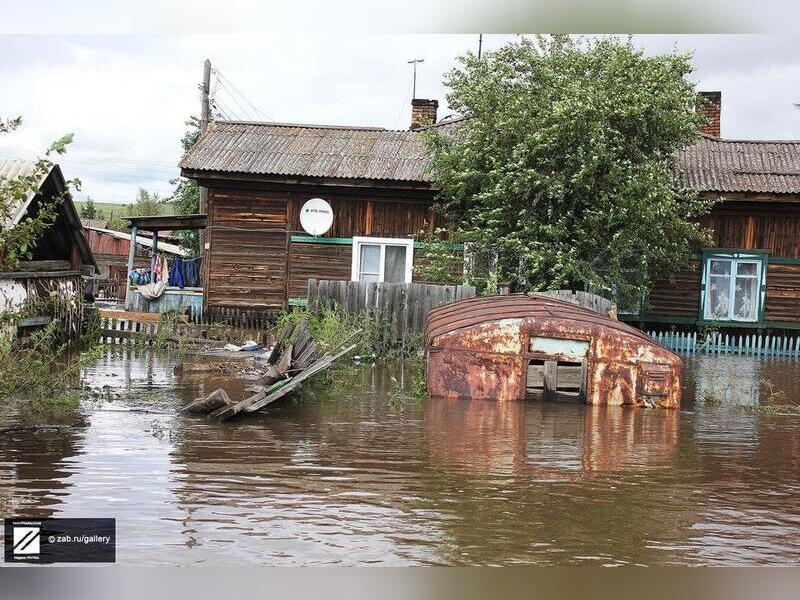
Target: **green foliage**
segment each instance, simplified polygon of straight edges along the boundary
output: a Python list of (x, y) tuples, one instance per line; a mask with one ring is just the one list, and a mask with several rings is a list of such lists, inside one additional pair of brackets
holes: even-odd
[(13, 334), (16, 322), (23, 317), (37, 315), (55, 315), (58, 311), (59, 296), (54, 293), (47, 297), (30, 300), (17, 310), (4, 312), (0, 324), (5, 333), (0, 344), (0, 402), (14, 401), (33, 411), (55, 406), (77, 406), (80, 369), (97, 360), (102, 349), (90, 336), (82, 338), (78, 346), (84, 350), (80, 354), (66, 344), (58, 319), (53, 318), (48, 325), (33, 333), (24, 345)]
[[(17, 268), (19, 261), (31, 258), (41, 235), (51, 226), (56, 219), (58, 208), (66, 196), (66, 192), (46, 202), (40, 202), (35, 211), (28, 211), (18, 224), (0, 229), (0, 271), (12, 271)], [(11, 179), (0, 179), (0, 223), (4, 223), (16, 214), (19, 208), (33, 194), (39, 194), (41, 183), (54, 164), (50, 159), (51, 154), (65, 154), (68, 145), (73, 141), (73, 134), (68, 134), (51, 144), (43, 157), (36, 160), (31, 171)], [(19, 117), (12, 119), (0, 119), (0, 134), (7, 134), (18, 128), (22, 121)], [(66, 181), (67, 188), (79, 189), (80, 183), (78, 179)]]
[(491, 270), (492, 278), (513, 281), (532, 290), (573, 287), (612, 291), (621, 296), (638, 297), (654, 278), (668, 277), (691, 259), (697, 246), (708, 238), (696, 221), (712, 204), (687, 191), (676, 189), (674, 173), (677, 150), (694, 140), (700, 117), (695, 113), (696, 94), (686, 77), (692, 70), (689, 54), (647, 55), (617, 38), (586, 40), (563, 36), (517, 39), (480, 59), (471, 53), (461, 58), (461, 66), (446, 74), (449, 106), (469, 118), (446, 129), (430, 128), (426, 140), (434, 156), (432, 172), (439, 189), (438, 209), (454, 221), (458, 236), (483, 248), (497, 250), (497, 261)]
[(80, 217), (85, 220), (96, 219), (101, 218), (100, 213), (97, 208), (92, 198), (87, 196), (85, 203), (81, 206), (80, 213)]
[(128, 206), (128, 216), (155, 216), (161, 214), (165, 202), (161, 200), (160, 195), (156, 192), (151, 192), (143, 188), (139, 188), (134, 203)]
[(307, 310), (281, 313), (274, 330), (279, 333), (288, 322), (299, 324), (302, 320), (306, 320), (312, 335), (317, 342), (320, 355), (338, 347), (348, 340), (348, 344), (356, 344), (355, 355), (368, 356), (374, 355), (376, 359), (393, 359), (411, 356), (418, 350), (421, 344), (421, 335), (409, 336), (406, 340), (400, 341), (393, 340), (393, 333), (396, 323), (394, 318), (378, 319), (367, 313), (352, 315), (333, 308), (324, 308), (315, 312)]
[(0, 117), (0, 134), (8, 133), (16, 129), (21, 125), (22, 121), (22, 117), (8, 118), (4, 118)]
[(420, 242), (424, 246), (416, 251), (415, 263), (413, 269), (414, 280), (445, 285), (462, 284), (464, 280), (463, 272), (464, 260), (463, 245), (457, 243), (457, 239), (445, 228), (438, 228), (433, 231), (421, 230), (414, 236), (416, 242)]
[[(185, 215), (200, 213), (199, 202), (199, 187), (196, 181), (178, 177), (169, 182), (175, 186), (170, 199), (174, 204), (176, 214)], [(188, 152), (195, 144), (200, 135), (200, 120), (193, 115), (185, 124), (187, 128), (181, 141), (181, 145), (184, 153)], [(180, 231), (181, 244), (199, 255), (199, 241), (198, 232), (194, 230)]]

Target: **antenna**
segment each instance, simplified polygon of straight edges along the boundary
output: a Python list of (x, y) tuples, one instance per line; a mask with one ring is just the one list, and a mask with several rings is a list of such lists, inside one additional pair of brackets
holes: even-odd
[(413, 65), (413, 73), (412, 94), (412, 100), (416, 98), (416, 82), (417, 64), (424, 62), (424, 58), (417, 58), (407, 61), (408, 63)]

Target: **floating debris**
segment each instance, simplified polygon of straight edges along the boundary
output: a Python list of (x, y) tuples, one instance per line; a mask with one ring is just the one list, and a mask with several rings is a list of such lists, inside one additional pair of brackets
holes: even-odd
[[(222, 422), (245, 412), (254, 412), (300, 388), (303, 382), (329, 368), (335, 361), (356, 349), (356, 343), (344, 347), (349, 339), (317, 359), (317, 344), (311, 334), (307, 321), (303, 320), (297, 327), (292, 323), (287, 324), (267, 356), (266, 367), (261, 373), (256, 384), (250, 386), (245, 390), (252, 394), (240, 402), (232, 402), (226, 392), (220, 388), (203, 398), (199, 398), (184, 408), (183, 412), (195, 414), (208, 414)], [(352, 334), (357, 336), (360, 330)]]

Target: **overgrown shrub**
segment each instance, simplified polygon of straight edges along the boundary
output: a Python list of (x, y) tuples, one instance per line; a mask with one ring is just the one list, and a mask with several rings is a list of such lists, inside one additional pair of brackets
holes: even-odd
[(57, 296), (52, 295), (46, 298), (33, 299), (14, 311), (5, 311), (0, 319), (4, 334), (0, 343), (0, 403), (15, 401), (35, 410), (47, 407), (77, 405), (80, 369), (96, 360), (101, 350), (91, 336), (85, 336), (73, 347), (69, 346), (57, 318), (53, 318), (46, 326), (30, 335), (23, 343), (14, 334), (19, 319), (35, 315), (55, 315), (59, 300)]
[(355, 354), (365, 356), (374, 355), (376, 359), (401, 359), (414, 355), (421, 347), (422, 337), (418, 334), (408, 335), (403, 339), (395, 339), (396, 316), (378, 318), (366, 312), (355, 315), (349, 314), (335, 308), (324, 308), (317, 311), (306, 310), (282, 313), (279, 317), (275, 329), (278, 333), (290, 322), (297, 324), (306, 319), (312, 335), (317, 343), (321, 355), (341, 345), (356, 344)]

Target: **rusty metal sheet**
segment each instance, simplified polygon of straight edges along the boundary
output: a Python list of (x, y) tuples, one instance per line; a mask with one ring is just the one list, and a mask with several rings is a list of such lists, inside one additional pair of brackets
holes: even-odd
[(429, 392), (434, 396), (504, 400), (525, 399), (528, 395), (527, 372), (531, 361), (552, 366), (545, 369), (547, 385), (553, 387), (548, 397), (558, 397), (557, 364), (572, 365), (581, 363), (586, 374), (580, 394), (589, 404), (651, 406), (679, 408), (683, 363), (680, 358), (635, 328), (576, 305), (545, 297), (516, 294), (460, 301), (434, 309), (427, 316), (425, 338)]

